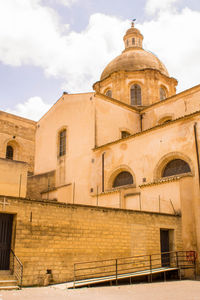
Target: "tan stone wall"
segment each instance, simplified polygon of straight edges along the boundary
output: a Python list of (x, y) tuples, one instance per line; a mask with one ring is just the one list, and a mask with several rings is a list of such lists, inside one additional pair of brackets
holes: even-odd
[[(114, 144), (105, 146), (96, 151), (96, 156), (95, 163), (97, 176), (93, 178), (93, 185), (98, 186), (101, 191), (102, 176), (101, 175), (101, 166), (100, 162), (102, 153), (105, 153), (105, 191), (109, 193), (110, 187), (110, 180), (113, 179), (112, 174), (116, 174), (116, 170), (131, 170), (135, 177), (135, 192), (140, 192), (140, 186), (144, 186), (143, 178), (145, 178), (145, 184), (150, 185), (141, 189), (141, 195), (143, 194), (144, 198), (150, 209), (154, 208), (156, 204), (158, 205), (159, 196), (172, 201), (176, 207), (175, 210), (179, 210), (179, 204), (184, 215), (184, 245), (193, 247), (196, 243), (199, 250), (200, 248), (200, 228), (199, 224), (200, 214), (199, 176), (198, 171), (194, 132), (194, 124), (197, 123), (197, 142), (199, 145), (200, 131), (200, 116), (197, 114), (190, 118), (172, 123), (167, 124), (159, 129), (150, 131)], [(173, 183), (169, 183), (167, 190), (162, 183), (162, 188), (155, 184), (156, 181), (161, 179), (161, 173), (166, 163), (174, 159), (183, 159), (190, 165), (191, 171), (188, 178), (182, 179), (183, 183), (179, 185), (178, 189)], [(189, 232), (193, 232), (192, 236)], [(184, 184), (184, 179), (187, 182)], [(121, 190), (123, 193), (123, 186)]]
[(36, 199), (42, 199), (41, 191), (42, 192), (46, 191), (44, 190), (49, 190), (55, 187), (55, 171), (51, 171), (51, 172), (44, 173), (37, 175), (28, 176), (27, 181), (27, 198)]
[[(89, 199), (90, 187), (90, 181), (89, 181), (91, 169), (92, 149), (95, 143), (94, 138), (95, 125), (94, 120), (94, 93), (86, 93), (88, 94), (65, 95), (59, 99), (59, 100), (42, 119), (38, 122), (38, 126), (36, 134), (36, 145), (35, 168), (35, 175), (48, 172), (52, 170), (56, 170), (56, 188), (67, 184), (75, 184), (75, 201), (84, 202), (84, 199)], [(58, 141), (58, 134), (62, 128), (66, 128), (66, 154), (60, 157), (59, 158), (58, 151), (59, 144)]]
[(15, 219), (16, 233), (14, 238), (15, 242), (13, 246), (15, 252), (22, 262), (24, 267), (24, 272), (23, 285), (34, 285), (43, 284), (47, 268), (52, 270), (53, 278), (53, 282), (61, 282), (68, 281), (73, 279), (73, 264), (76, 262), (106, 259), (120, 257), (124, 257), (142, 254), (156, 253), (160, 251), (160, 228), (170, 229), (174, 230), (174, 235), (173, 250), (178, 250), (182, 249), (181, 233), (181, 218), (176, 216), (120, 210), (114, 209), (92, 207), (51, 203), (10, 198), (6, 198), (9, 205), (7, 205), (5, 210), (1, 209), (1, 212), (11, 213), (16, 214)]
[[(180, 180), (187, 180), (187, 177), (179, 179), (179, 178), (172, 180), (160, 182), (153, 184), (149, 184), (145, 185), (140, 188), (135, 188), (131, 186), (124, 186), (114, 189), (112, 189), (106, 192), (97, 194), (96, 190), (93, 195), (94, 205), (108, 207), (113, 207), (117, 208), (138, 210), (141, 211), (156, 212), (172, 214), (180, 214), (181, 210), (181, 202), (180, 189), (182, 189), (182, 194), (188, 188), (182, 184), (180, 187)], [(190, 177), (192, 181), (194, 177)]]
[[(130, 108), (107, 101), (99, 96), (92, 93), (87, 94), (69, 95), (63, 96), (38, 123), (36, 137), (35, 175), (48, 172), (52, 170), (56, 170), (56, 188), (68, 184), (75, 185), (74, 199), (75, 203), (82, 203), (93, 204), (93, 199), (90, 197), (91, 193), (91, 178), (93, 178), (93, 174), (91, 170), (94, 164), (93, 159), (93, 153), (92, 149), (95, 147), (95, 143), (100, 145), (109, 141), (118, 140), (121, 136), (121, 130), (125, 130), (131, 133), (138, 131), (139, 127), (139, 115)], [(62, 128), (66, 128), (66, 155), (58, 157), (58, 134)], [(66, 199), (68, 192), (60, 191), (51, 193), (51, 197), (59, 198), (60, 194), (64, 202), (70, 202), (72, 199)]]
[(96, 146), (99, 146), (115, 140), (121, 139), (121, 131), (126, 131), (132, 134), (140, 131), (140, 118), (139, 113), (126, 107), (120, 106), (122, 105), (112, 103), (107, 100), (102, 96), (101, 97), (95, 96), (96, 112)]
[(42, 193), (42, 199), (55, 200), (65, 203), (73, 203), (74, 199), (74, 185), (70, 184), (66, 185), (64, 185), (59, 187), (53, 188), (53, 189)]
[[(96, 186), (101, 190), (101, 183), (102, 179), (101, 174), (101, 161), (102, 153), (105, 153), (105, 190), (110, 190), (112, 184), (110, 181), (115, 179), (111, 176), (118, 170), (130, 170), (134, 175), (136, 188), (137, 187), (144, 184), (143, 179), (145, 177), (145, 184), (150, 183), (160, 178), (160, 169), (163, 169), (168, 160), (180, 158), (186, 161), (190, 166), (193, 175), (198, 175), (194, 133), (194, 123), (196, 122), (200, 124), (200, 116), (198, 115), (189, 119), (171, 124), (167, 124), (161, 128), (140, 134), (137, 136), (122, 140), (116, 143), (106, 145), (94, 152), (96, 157), (94, 166), (97, 176), (93, 178), (93, 185)], [(200, 137), (200, 126), (197, 126), (198, 137)]]
[(5, 159), (6, 155), (6, 150), (7, 144), (11, 145), (14, 150), (14, 160), (23, 161), (28, 163), (30, 172), (33, 172), (34, 166), (34, 150), (35, 138), (36, 122), (23, 118), (10, 114), (0, 111), (0, 157)]
[(200, 103), (199, 99), (200, 95), (200, 86), (195, 86), (197, 87), (192, 88), (174, 96), (167, 100), (161, 101), (154, 105), (147, 108), (143, 110), (143, 130), (153, 127), (159, 124), (163, 121), (170, 117), (173, 120), (200, 110)]
[(21, 197), (26, 197), (27, 179), (27, 175), (28, 167), (27, 163), (16, 161), (5, 159), (0, 158), (0, 195), (10, 196)]

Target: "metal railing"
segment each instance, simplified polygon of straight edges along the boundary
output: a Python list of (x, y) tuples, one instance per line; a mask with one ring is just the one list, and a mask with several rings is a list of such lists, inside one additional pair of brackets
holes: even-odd
[(119, 279), (124, 278), (132, 277), (136, 276), (149, 275), (150, 281), (152, 283), (152, 275), (156, 273), (167, 272), (171, 270), (177, 270), (179, 273), (179, 277), (181, 280), (181, 270), (188, 269), (193, 269), (195, 278), (196, 278), (196, 251), (174, 251), (172, 252), (167, 252), (155, 254), (135, 256), (131, 257), (119, 258), (104, 260), (84, 262), (74, 264), (74, 287), (76, 287), (76, 284), (90, 279), (97, 282), (103, 279), (106, 281), (111, 281), (115, 280), (117, 285)]
[(16, 277), (18, 281), (18, 285), (21, 287), (22, 286), (23, 272), (23, 265), (19, 259), (15, 254), (13, 250), (11, 248), (10, 253), (10, 269), (12, 273)]

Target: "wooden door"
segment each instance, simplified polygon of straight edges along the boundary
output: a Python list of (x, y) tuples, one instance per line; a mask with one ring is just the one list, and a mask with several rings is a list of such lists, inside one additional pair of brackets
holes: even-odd
[(171, 251), (170, 250), (169, 241), (169, 230), (164, 230), (164, 229), (162, 230), (161, 228), (160, 233), (160, 239), (161, 251), (161, 261), (162, 267), (169, 266), (170, 264), (170, 254), (166, 253), (167, 254), (162, 254), (162, 253), (167, 252)]
[(0, 213), (0, 270), (9, 270), (10, 260), (10, 251), (11, 245), (12, 231), (13, 215), (6, 214)]

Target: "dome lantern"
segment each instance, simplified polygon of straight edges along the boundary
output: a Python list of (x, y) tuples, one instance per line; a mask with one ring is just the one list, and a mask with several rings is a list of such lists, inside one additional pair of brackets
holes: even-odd
[(124, 39), (125, 49), (124, 51), (128, 50), (132, 48), (142, 48), (143, 36), (140, 32), (139, 30), (134, 27), (134, 22), (132, 22), (131, 28), (128, 29), (123, 39)]

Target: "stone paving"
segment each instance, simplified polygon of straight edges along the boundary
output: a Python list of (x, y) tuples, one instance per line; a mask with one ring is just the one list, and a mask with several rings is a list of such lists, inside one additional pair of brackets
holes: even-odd
[(106, 287), (84, 288), (74, 290), (66, 288), (66, 284), (54, 285), (55, 286), (36, 288), (24, 288), (18, 291), (0, 291), (0, 300), (69, 300), (148, 300), (200, 300), (200, 281), (192, 281), (187, 280), (183, 281), (164, 282), (148, 284), (141, 284), (129, 285)]

